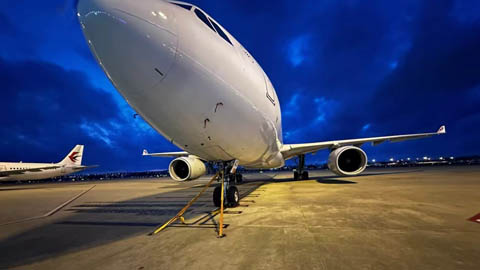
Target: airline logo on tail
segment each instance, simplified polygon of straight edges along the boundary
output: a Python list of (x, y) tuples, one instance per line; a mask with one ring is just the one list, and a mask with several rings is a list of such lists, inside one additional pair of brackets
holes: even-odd
[(437, 133), (440, 134), (446, 133), (446, 130), (444, 125), (443, 125), (438, 129)]
[(64, 158), (60, 163), (62, 164), (75, 165), (81, 165), (82, 158), (84, 147), (83, 145), (76, 145)]
[(80, 156), (80, 155), (77, 154), (80, 152), (72, 152), (71, 155), (68, 156), (68, 157), (71, 161), (75, 163)]

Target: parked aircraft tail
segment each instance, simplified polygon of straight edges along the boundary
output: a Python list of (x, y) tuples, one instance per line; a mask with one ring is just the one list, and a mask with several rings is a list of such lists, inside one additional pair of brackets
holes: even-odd
[(84, 148), (84, 145), (76, 145), (70, 152), (60, 163), (60, 164), (73, 165), (77, 165), (77, 166), (81, 165), (82, 161), (82, 157)]

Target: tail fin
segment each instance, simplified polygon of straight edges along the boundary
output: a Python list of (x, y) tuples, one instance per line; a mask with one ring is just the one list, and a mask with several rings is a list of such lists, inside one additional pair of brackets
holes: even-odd
[(82, 158), (84, 147), (83, 145), (76, 145), (70, 152), (60, 163), (60, 164), (73, 165), (81, 165), (82, 161)]

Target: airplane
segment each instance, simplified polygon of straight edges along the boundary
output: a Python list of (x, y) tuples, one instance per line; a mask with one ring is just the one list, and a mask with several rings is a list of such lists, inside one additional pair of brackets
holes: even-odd
[(81, 171), (88, 168), (94, 167), (96, 166), (85, 166), (81, 165), (84, 146), (82, 145), (76, 145), (62, 161), (57, 163), (28, 163), (18, 162), (14, 163), (4, 162), (0, 162), (0, 181), (22, 181), (46, 179), (65, 175)]
[[(437, 132), (295, 144), (283, 143), (280, 103), (271, 81), (255, 59), (227, 30), (199, 7), (185, 2), (156, 0), (77, 0), (76, 5), (76, 15), (87, 43), (94, 57), (116, 89), (136, 112), (155, 130), (183, 151), (160, 153), (143, 152), (145, 156), (174, 157), (169, 166), (170, 177), (177, 181), (195, 180), (206, 173), (205, 162), (218, 164), (220, 169), (224, 171), (226, 205), (233, 207), (238, 205), (239, 195), (234, 183), (241, 181), (242, 176), (233, 172), (237, 164), (247, 168), (276, 168), (284, 166), (286, 160), (298, 157), (299, 163), (294, 173), (294, 179), (308, 179), (309, 175), (305, 168), (305, 154), (329, 149), (328, 167), (337, 175), (352, 176), (363, 172), (367, 165), (367, 155), (360, 147), (365, 143), (376, 145), (387, 141), (394, 142), (422, 138), (445, 133), (445, 126), (441, 126)], [(213, 193), (214, 204), (219, 207), (221, 193), (218, 186)]]

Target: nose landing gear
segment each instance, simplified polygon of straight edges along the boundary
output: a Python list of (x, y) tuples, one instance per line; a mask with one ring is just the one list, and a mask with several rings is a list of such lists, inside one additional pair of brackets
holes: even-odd
[(240, 198), (238, 188), (232, 184), (241, 182), (243, 180), (241, 175), (236, 173), (236, 169), (238, 165), (238, 161), (233, 162), (222, 162), (220, 165), (220, 169), (195, 197), (171, 219), (150, 234), (153, 235), (158, 233), (174, 222), (178, 220), (185, 224), (184, 214), (188, 209), (208, 188), (215, 180), (220, 181), (221, 185), (215, 188), (213, 194), (213, 201), (216, 206), (221, 208), (211, 213), (218, 213), (220, 214), (218, 230), (218, 237), (221, 238), (225, 236), (223, 233), (223, 221), (224, 207), (235, 207), (239, 205)]
[[(226, 191), (224, 195), (226, 199), (225, 201), (224, 199), (224, 206), (233, 208), (239, 205), (240, 195), (239, 197), (239, 192), (236, 186), (231, 186), (227, 188), (226, 187)], [(221, 205), (221, 187), (217, 187), (214, 189), (213, 196), (213, 202), (216, 207), (220, 207)]]
[[(238, 189), (234, 184), (243, 182), (243, 176), (235, 172), (232, 173), (236, 167), (227, 165), (223, 168), (222, 172), (225, 177), (224, 188), (224, 198), (227, 200), (224, 200), (224, 206), (229, 207), (237, 207), (239, 204), (240, 197)], [(221, 186), (214, 188), (213, 197), (213, 202), (216, 207), (221, 207), (221, 197), (222, 193)]]

